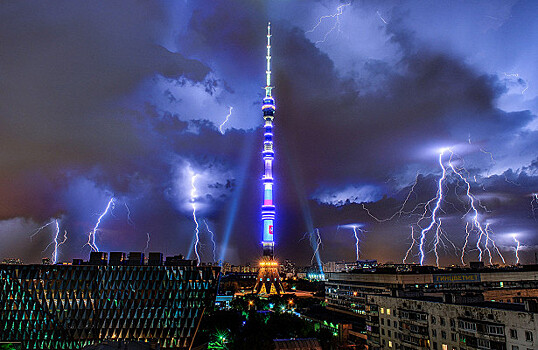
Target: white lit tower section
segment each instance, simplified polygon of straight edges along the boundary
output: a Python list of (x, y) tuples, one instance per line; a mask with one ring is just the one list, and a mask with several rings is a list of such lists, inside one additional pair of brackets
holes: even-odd
[(271, 92), (272, 88), (271, 83), (271, 47), (270, 43), (271, 37), (270, 24), (269, 22), (267, 36), (267, 56), (265, 98), (264, 97), (262, 107), (264, 122), (264, 143), (263, 148), (264, 174), (262, 178), (264, 189), (264, 195), (262, 209), (263, 235), (262, 237), (263, 255), (268, 257), (273, 258), (274, 254), (274, 230), (275, 208), (273, 200), (273, 183), (272, 164), (274, 159), (273, 140), (273, 121), (275, 109), (275, 102)]
[(274, 159), (273, 140), (273, 121), (275, 109), (275, 102), (271, 92), (273, 87), (271, 85), (271, 28), (269, 22), (267, 32), (267, 56), (265, 96), (262, 107), (264, 122), (264, 142), (263, 149), (264, 173), (262, 178), (264, 190), (262, 209), (263, 234), (262, 236), (263, 256), (261, 260), (256, 285), (254, 289), (254, 293), (261, 294), (280, 294), (283, 290), (280, 280), (278, 268), (278, 263), (274, 258), (274, 234), (275, 206), (273, 200), (273, 181), (272, 164)]

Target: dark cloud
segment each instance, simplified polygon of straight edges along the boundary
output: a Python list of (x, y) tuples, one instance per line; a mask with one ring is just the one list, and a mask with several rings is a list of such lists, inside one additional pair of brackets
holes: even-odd
[[(6, 150), (0, 158), (9, 166), (2, 169), (2, 192), (7, 194), (7, 203), (30, 202), (24, 196), (40, 198), (58, 191), (58, 173), (76, 171), (87, 173), (111, 172), (118, 174), (126, 171), (125, 165), (138, 166), (154, 149), (128, 118), (123, 117), (117, 101), (135, 89), (142, 80), (157, 74), (170, 78), (186, 77), (197, 81), (203, 79), (209, 70), (203, 63), (183, 57), (181, 53), (172, 53), (157, 43), (163, 29), (164, 9), (155, 4), (108, 2), (105, 7), (98, 3), (77, 4), (67, 1), (33, 3), (13, 2), (4, 4), (1, 16), (0, 39), (2, 43), (0, 59), (1, 80), (0, 85), (0, 117), (3, 125), (1, 147)], [(1, 214), (2, 218), (17, 215), (52, 215), (56, 210), (53, 198), (46, 198), (52, 208), (37, 214), (38, 210), (29, 210), (22, 205), (9, 205)], [(14, 187), (17, 192), (10, 197)]]
[[(0, 18), (0, 115), (2, 126), (0, 133), (0, 191), (1, 195), (0, 214), (4, 225), (21, 237), (29, 229), (52, 218), (61, 218), (71, 237), (66, 256), (81, 256), (87, 233), (111, 196), (117, 197), (117, 206), (98, 239), (106, 250), (143, 250), (150, 232), (152, 249), (171, 254), (189, 251), (193, 232), (190, 170), (198, 176), (196, 202), (201, 219), (207, 219), (227, 260), (246, 262), (259, 257), (259, 217), (262, 131), (239, 128), (235, 125), (261, 125), (259, 102), (263, 93), (265, 54), (265, 22), (273, 16), (273, 74), (277, 107), (275, 122), (275, 192), (278, 214), (276, 226), (278, 255), (309, 263), (312, 252), (307, 239), (298, 243), (304, 233), (318, 227), (325, 241), (321, 260), (354, 259), (353, 236), (339, 224), (364, 223), (362, 256), (399, 262), (409, 244), (409, 227), (417, 217), (406, 215), (381, 223), (368, 216), (361, 203), (379, 218), (389, 218), (400, 208), (418, 172), (416, 188), (408, 206), (414, 207), (434, 197), (440, 170), (437, 160), (440, 147), (466, 145), (463, 153), (472, 183), (472, 192), (493, 212), (482, 215), (500, 235), (510, 232), (529, 232), (534, 224), (528, 195), (537, 189), (536, 151), (538, 143), (535, 130), (529, 127), (537, 117), (529, 110), (499, 108), (499, 101), (521, 82), (500, 77), (496, 68), (482, 67), (469, 61), (471, 54), (433, 43), (410, 19), (426, 9), (409, 4), (382, 3), (388, 23), (380, 22), (373, 6), (354, 1), (341, 16), (341, 32), (329, 35), (327, 43), (314, 43), (305, 30), (339, 3), (321, 2), (311, 6), (234, 0), (178, 5), (136, 2), (76, 3), (6, 3)], [(451, 237), (460, 244), (464, 227), (461, 217), (469, 207), (462, 200), (462, 187), (453, 178), (447, 188), (449, 202), (441, 214)], [(350, 49), (364, 43), (345, 32), (354, 24), (368, 21), (375, 18), (374, 28), (363, 34), (387, 47), (388, 54), (371, 57)], [(234, 114), (223, 135), (217, 127), (224, 117), (215, 112), (234, 106)], [(520, 28), (504, 16), (507, 24), (498, 27), (502, 36), (511, 37)], [(207, 232), (202, 230), (204, 259), (210, 257)], [(130, 207), (134, 226), (128, 222), (126, 204)], [(519, 4), (513, 8), (518, 17), (525, 6)], [(443, 10), (441, 5), (427, 10), (433, 13)], [(453, 252), (442, 257), (453, 262)], [(467, 14), (454, 14), (467, 21)]]

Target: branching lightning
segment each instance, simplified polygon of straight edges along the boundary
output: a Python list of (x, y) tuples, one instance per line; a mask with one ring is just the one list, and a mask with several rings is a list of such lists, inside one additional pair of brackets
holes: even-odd
[(219, 130), (221, 134), (224, 134), (224, 130), (223, 129), (224, 125), (228, 122), (230, 117), (232, 113), (233, 108), (231, 105), (229, 108), (229, 112), (225, 119), (223, 123), (219, 125)]
[(420, 233), (419, 250), (420, 260), (420, 264), (423, 265), (425, 256), (424, 245), (426, 237), (427, 232), (431, 230), (435, 226), (439, 227), (440, 223), (437, 219), (437, 213), (441, 207), (441, 203), (443, 199), (443, 184), (447, 173), (442, 161), (443, 154), (447, 151), (443, 149), (440, 154), (439, 159), (439, 163), (442, 169), (442, 175), (438, 182), (438, 187), (436, 197), (427, 202), (424, 213), (418, 221), (419, 224), (422, 219), (426, 218), (428, 206), (435, 201), (435, 205), (430, 217), (430, 222), (427, 227), (422, 229)]
[(207, 230), (210, 235), (212, 244), (213, 246), (213, 261), (215, 262), (217, 261), (216, 256), (216, 244), (214, 232), (210, 229), (208, 224), (206, 220), (204, 218), (204, 222)]
[(67, 230), (64, 230), (64, 234), (63, 239), (61, 242), (58, 241), (60, 229), (58, 220), (56, 220), (56, 229), (54, 241), (55, 246), (54, 250), (52, 254), (52, 260), (53, 264), (57, 264), (58, 254), (58, 249), (60, 245), (64, 244), (67, 240)]
[[(480, 203), (471, 192), (471, 185), (462, 174), (462, 168), (456, 168), (452, 161), (454, 154), (453, 152), (449, 150), (451, 154), (449, 161), (449, 165), (452, 170), (466, 185), (466, 195), (469, 200), (470, 207), (468, 213), (472, 213), (471, 230), (477, 230), (478, 238), (476, 246), (479, 252), (479, 260), (482, 261), (483, 251), (480, 246), (481, 240), (484, 239), (484, 250), (488, 253), (490, 264), (492, 264), (492, 254), (489, 245), (493, 247), (504, 263), (506, 262), (503, 256), (497, 248), (490, 234), (489, 224), (483, 227), (479, 219), (479, 213), (476, 207), (475, 202), (481, 207)], [(466, 226), (466, 238), (469, 232), (468, 230), (469, 226)], [(462, 251), (462, 263), (464, 263), (464, 259), (463, 257), (464, 251)]]
[(58, 251), (58, 247), (66, 242), (67, 238), (67, 231), (64, 231), (63, 241), (59, 241), (60, 228), (58, 219), (54, 219), (39, 228), (29, 237), (32, 238), (40, 232), (45, 228), (53, 224), (55, 228), (54, 233), (54, 237), (52, 241), (42, 250), (43, 253), (48, 250), (48, 248), (54, 245), (54, 249), (51, 256), (52, 263), (55, 264), (57, 263)]
[(340, 33), (341, 32), (340, 25), (340, 17), (343, 13), (343, 8), (351, 5), (351, 3), (346, 3), (348, 4), (343, 4), (337, 7), (337, 12), (331, 15), (326, 15), (319, 18), (317, 24), (311, 29), (305, 32), (306, 33), (312, 33), (320, 26), (324, 19), (328, 19), (331, 18), (335, 19), (334, 24), (329, 30), (330, 31), (326, 32), (322, 40), (319, 40), (314, 43), (316, 44), (325, 42), (329, 34), (336, 30)]
[[(391, 216), (385, 219), (380, 219), (373, 215), (363, 202), (362, 207), (368, 215), (378, 222), (382, 223), (403, 216), (417, 215), (417, 209), (422, 211), (417, 221), (411, 225), (411, 243), (402, 260), (404, 264), (410, 259), (414, 249), (418, 249), (418, 254), (420, 258), (420, 265), (424, 264), (425, 256), (431, 252), (435, 255), (436, 264), (439, 265), (439, 248), (446, 250), (453, 248), (456, 254), (461, 251), (460, 261), (465, 265), (465, 256), (470, 247), (471, 233), (476, 233), (477, 237), (476, 244), (471, 250), (477, 249), (479, 261), (487, 259), (491, 265), (495, 254), (505, 263), (504, 257), (495, 243), (489, 223), (483, 223), (480, 218), (480, 212), (491, 213), (471, 191), (471, 185), (468, 179), (471, 175), (463, 166), (464, 160), (449, 148), (445, 148), (440, 151), (438, 162), (443, 172), (437, 182), (437, 190), (435, 196), (426, 202), (417, 204), (411, 209), (406, 209), (418, 182), (418, 174), (408, 194), (399, 209)], [(465, 226), (465, 239), (462, 249), (458, 248), (448, 237), (444, 230), (440, 216), (443, 211), (443, 205), (448, 204), (457, 210), (456, 206), (447, 200), (445, 190), (448, 186), (449, 175), (455, 179), (454, 188), (454, 193), (457, 199), (464, 205), (470, 208), (463, 214), (462, 219), (469, 217)], [(434, 231), (431, 247), (426, 250), (427, 236), (430, 231)], [(480, 148), (481, 153), (488, 154), (492, 162), (496, 162), (491, 153)], [(455, 160), (462, 164), (456, 166)], [(534, 210), (534, 201), (530, 205)], [(469, 135), (468, 143), (472, 143)], [(445, 161), (447, 154), (450, 158)], [(538, 196), (536, 202), (538, 210)], [(465, 201), (459, 198), (464, 197)]]
[(200, 244), (199, 233), (199, 224), (196, 215), (196, 191), (197, 191), (195, 183), (196, 179), (199, 175), (194, 173), (189, 165), (188, 170), (191, 177), (191, 185), (190, 200), (192, 208), (192, 212), (193, 220), (195, 224), (195, 236), (194, 251), (197, 258), (198, 265), (200, 262), (200, 258), (198, 250), (198, 245)]
[(409, 201), (412, 194), (413, 194), (419, 178), (419, 174), (417, 173), (415, 180), (411, 188), (401, 206), (399, 210), (392, 215), (390, 218), (380, 219), (373, 215), (365, 205), (366, 204), (362, 203), (362, 207), (369, 216), (375, 220), (380, 223), (392, 220), (397, 216), (400, 217), (403, 215), (408, 215), (413, 213), (419, 208), (425, 205), (425, 203), (420, 203), (416, 205), (413, 209), (409, 211), (404, 211), (405, 207)]
[(105, 209), (98, 218), (98, 219), (92, 231), (89, 232), (88, 237), (88, 241), (85, 245), (91, 246), (90, 247), (92, 251), (94, 251), (98, 252), (99, 248), (96, 244), (96, 236), (97, 230), (98, 230), (102, 220), (110, 210), (114, 208), (115, 204), (115, 198), (111, 197)]

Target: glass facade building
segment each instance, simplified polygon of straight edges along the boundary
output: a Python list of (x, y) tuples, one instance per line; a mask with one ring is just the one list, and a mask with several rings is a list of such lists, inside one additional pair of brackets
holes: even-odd
[(176, 259), (167, 260), (167, 264), (144, 265), (122, 264), (68, 265), (0, 265), (0, 341), (22, 342), (23, 349), (76, 349), (105, 340), (154, 342), (162, 348), (188, 348), (192, 342), (205, 308), (214, 304), (220, 268), (212, 266), (197, 266), (195, 261)]

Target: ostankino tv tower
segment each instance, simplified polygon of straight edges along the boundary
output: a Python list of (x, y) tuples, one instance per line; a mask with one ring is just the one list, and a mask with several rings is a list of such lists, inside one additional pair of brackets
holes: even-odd
[(274, 258), (274, 234), (275, 206), (273, 202), (273, 182), (272, 163), (274, 158), (273, 141), (273, 123), (275, 108), (275, 101), (272, 96), (271, 75), (271, 30), (270, 23), (268, 23), (267, 32), (267, 58), (265, 96), (262, 107), (264, 123), (264, 142), (262, 155), (264, 164), (264, 174), (262, 178), (263, 182), (264, 192), (262, 211), (263, 232), (262, 236), (263, 256), (260, 264), (260, 268), (257, 281), (254, 292), (261, 294), (279, 294), (283, 291), (278, 270), (278, 263)]

